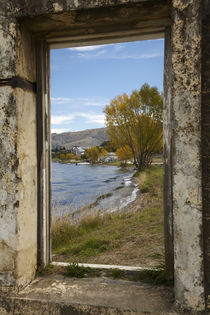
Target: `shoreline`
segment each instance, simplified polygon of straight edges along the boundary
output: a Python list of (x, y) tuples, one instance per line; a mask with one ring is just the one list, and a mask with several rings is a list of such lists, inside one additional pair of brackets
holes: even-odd
[(127, 163), (125, 167), (123, 167), (121, 165), (120, 161), (114, 162), (109, 162), (104, 163), (100, 162), (96, 163), (92, 163), (87, 161), (82, 162), (74, 160), (57, 160), (52, 159), (53, 164), (54, 163), (67, 164), (86, 165), (97, 166), (116, 166), (123, 169), (124, 168), (126, 169), (127, 168), (135, 167), (134, 164)]
[[(130, 199), (132, 200), (127, 202), (124, 206), (120, 207), (116, 206), (108, 209), (98, 208), (97, 207), (100, 203), (101, 201), (109, 198), (113, 196), (115, 191), (117, 191), (123, 188), (125, 188), (125, 186), (120, 186), (114, 189), (114, 191), (110, 193), (108, 193), (98, 196), (96, 200), (90, 204), (82, 207), (71, 213), (66, 214), (58, 216), (54, 216), (54, 219), (58, 220), (63, 218), (68, 217), (73, 225), (78, 223), (78, 222), (86, 217), (91, 216), (100, 215), (98, 216), (103, 216), (107, 214), (120, 213), (125, 213), (134, 210), (131, 208), (135, 208), (135, 211), (139, 211), (141, 207), (139, 207), (139, 198), (141, 199), (142, 194), (141, 194), (140, 190), (137, 186), (139, 185), (137, 183), (136, 185), (132, 191), (132, 193), (125, 198), (128, 199), (132, 197), (133, 193), (135, 194), (134, 199)], [(134, 177), (132, 177), (133, 181)]]
[[(56, 219), (67, 217), (69, 217), (73, 224), (75, 224), (82, 219), (88, 216), (100, 215), (101, 216), (108, 214), (117, 213), (124, 213), (130, 211), (130, 209), (135, 203), (138, 198), (141, 194), (139, 188), (139, 183), (136, 177), (136, 172), (134, 171), (132, 175), (124, 179), (124, 183), (113, 189), (112, 191), (98, 196), (95, 201), (91, 202), (90, 204), (84, 205), (72, 212), (68, 211), (64, 206), (61, 210), (59, 215), (56, 215), (56, 209), (53, 216)], [(130, 194), (125, 193), (130, 189)], [(71, 206), (69, 204), (69, 209)]]

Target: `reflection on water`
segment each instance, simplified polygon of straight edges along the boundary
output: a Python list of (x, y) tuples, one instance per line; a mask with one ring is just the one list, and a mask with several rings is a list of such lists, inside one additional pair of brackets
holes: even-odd
[(132, 182), (133, 170), (123, 170), (115, 166), (91, 165), (83, 165), (52, 163), (52, 207), (53, 211), (52, 214), (56, 216), (59, 215), (56, 209), (59, 208), (59, 214), (62, 208), (64, 213), (71, 212), (75, 212), (80, 208), (95, 203), (95, 207), (105, 209), (112, 208), (112, 210), (126, 206), (129, 202), (135, 200), (137, 189), (134, 183)]

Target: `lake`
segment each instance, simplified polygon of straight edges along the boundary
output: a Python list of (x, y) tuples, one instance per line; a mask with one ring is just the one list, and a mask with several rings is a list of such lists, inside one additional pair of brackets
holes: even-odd
[(115, 166), (82, 164), (63, 164), (52, 162), (52, 215), (56, 217), (71, 213), (77, 213), (79, 209), (81, 209), (89, 205), (98, 210), (100, 210), (112, 212), (125, 207), (131, 202), (135, 200), (138, 189), (136, 184), (132, 179), (134, 173), (134, 169), (123, 169)]

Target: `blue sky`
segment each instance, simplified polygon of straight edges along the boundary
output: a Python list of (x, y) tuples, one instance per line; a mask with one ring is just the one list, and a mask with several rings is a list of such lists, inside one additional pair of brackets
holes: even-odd
[(57, 133), (104, 127), (104, 116), (103, 109), (114, 97), (125, 92), (129, 94), (135, 89), (139, 89), (146, 82), (153, 86), (157, 86), (161, 93), (163, 88), (164, 40), (150, 40), (146, 41), (83, 47), (51, 50), (51, 127), (52, 131)]

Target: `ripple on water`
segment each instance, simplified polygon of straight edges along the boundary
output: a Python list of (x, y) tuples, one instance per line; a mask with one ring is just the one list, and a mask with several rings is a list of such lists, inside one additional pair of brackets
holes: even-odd
[(132, 181), (133, 171), (131, 170), (123, 170), (115, 166), (101, 166), (99, 165), (93, 166), (89, 164), (83, 165), (52, 163), (52, 202), (53, 214), (57, 215), (57, 211), (56, 208), (63, 208), (62, 213), (67, 213), (76, 211), (80, 208), (96, 202), (98, 207), (120, 208), (125, 205), (125, 206), (136, 198), (136, 188)]

